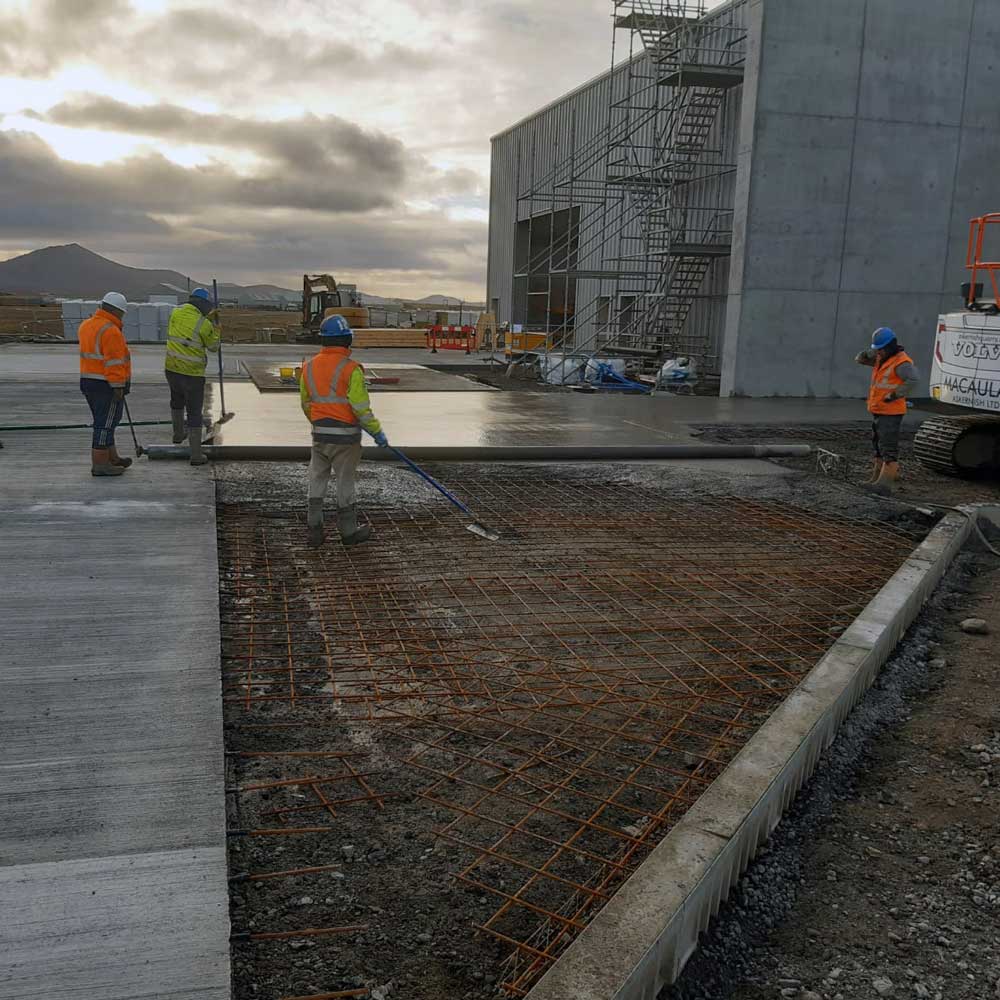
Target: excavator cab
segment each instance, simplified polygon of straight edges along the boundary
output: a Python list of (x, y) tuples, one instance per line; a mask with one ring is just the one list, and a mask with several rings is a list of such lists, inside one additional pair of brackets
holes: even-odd
[(303, 339), (311, 340), (318, 336), (319, 328), (326, 314), (326, 309), (339, 307), (343, 305), (336, 281), (331, 275), (321, 274), (304, 274), (303, 279), (302, 317)]

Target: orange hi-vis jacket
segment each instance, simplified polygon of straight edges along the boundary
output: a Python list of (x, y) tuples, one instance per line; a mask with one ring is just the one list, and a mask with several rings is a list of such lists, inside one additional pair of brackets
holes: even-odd
[(314, 441), (330, 444), (352, 444), (360, 441), (362, 427), (373, 435), (380, 431), (381, 425), (372, 412), (361, 365), (350, 358), (350, 349), (345, 347), (327, 347), (303, 364), (300, 389), (303, 405), (312, 424)]
[(130, 353), (122, 329), (122, 320), (101, 308), (81, 324), (78, 331), (80, 351), (80, 377), (107, 381), (112, 388), (124, 388), (131, 379), (131, 364)]
[(898, 415), (907, 413), (907, 406), (905, 398), (901, 398), (887, 401), (886, 397), (898, 390), (906, 381), (896, 371), (897, 367), (904, 363), (913, 363), (911, 358), (903, 351), (898, 351), (881, 365), (877, 365), (873, 368), (868, 399), (868, 411), (874, 415)]

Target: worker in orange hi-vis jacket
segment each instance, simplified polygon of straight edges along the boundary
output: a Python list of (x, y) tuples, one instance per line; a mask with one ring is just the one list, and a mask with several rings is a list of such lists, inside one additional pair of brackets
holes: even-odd
[(96, 477), (119, 476), (132, 464), (132, 460), (118, 455), (115, 444), (115, 431), (123, 415), (125, 395), (130, 391), (131, 363), (129, 350), (122, 329), (122, 321), (127, 309), (127, 301), (120, 292), (108, 292), (103, 298), (100, 308), (80, 325), (78, 333), (80, 356), (80, 387), (89, 405), (93, 419), (91, 474)]

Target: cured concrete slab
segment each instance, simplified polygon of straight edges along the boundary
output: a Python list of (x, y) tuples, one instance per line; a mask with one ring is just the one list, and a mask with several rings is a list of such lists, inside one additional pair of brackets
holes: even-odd
[[(141, 462), (117, 479), (93, 479), (89, 473), (89, 431), (72, 430), (44, 433), (3, 433), (0, 454), (0, 561), (6, 578), (0, 613), (0, 911), (0, 998), (228, 1000), (230, 993), (214, 484), (210, 467), (195, 470), (184, 462), (154, 469)], [(0, 412), (5, 422), (86, 422), (90, 415), (74, 385), (0, 383)], [(153, 419), (167, 404), (165, 389), (148, 387), (144, 404)], [(121, 454), (132, 453), (127, 429), (118, 437)]]

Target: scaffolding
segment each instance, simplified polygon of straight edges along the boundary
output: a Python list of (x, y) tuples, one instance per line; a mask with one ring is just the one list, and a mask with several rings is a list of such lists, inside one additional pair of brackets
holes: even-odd
[[(731, 254), (734, 163), (728, 162), (717, 136), (719, 112), (729, 91), (742, 83), (747, 33), (738, 4), (706, 17), (705, 0), (615, 0), (613, 7), (612, 62), (606, 123), (589, 141), (577, 144), (575, 120), (569, 130), (569, 152), (554, 151), (552, 168), (535, 176), (536, 149), (530, 150), (529, 175), (518, 197), (518, 236), (515, 249), (515, 301), (532, 329), (545, 328), (550, 353), (588, 358), (602, 353), (633, 356), (641, 370), (656, 370), (666, 357), (690, 355), (703, 373), (719, 373), (718, 351), (705, 332), (686, 330), (689, 315), (711, 264)], [(621, 35), (627, 35), (627, 53), (623, 56)], [(561, 365), (564, 376), (574, 366)]]

